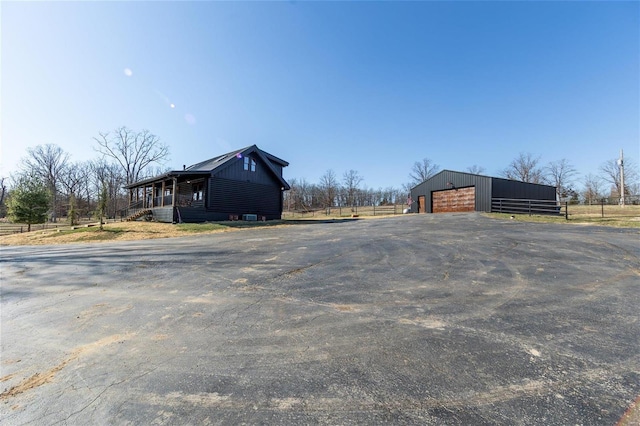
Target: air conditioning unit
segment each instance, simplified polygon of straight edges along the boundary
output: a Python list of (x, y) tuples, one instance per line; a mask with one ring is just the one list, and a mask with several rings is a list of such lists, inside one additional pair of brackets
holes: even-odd
[(243, 220), (246, 221), (257, 221), (257, 215), (255, 214), (243, 214), (242, 217)]

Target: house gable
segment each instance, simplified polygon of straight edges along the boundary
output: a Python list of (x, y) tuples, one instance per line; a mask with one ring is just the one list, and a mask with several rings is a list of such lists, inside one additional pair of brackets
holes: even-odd
[(211, 177), (225, 179), (247, 182), (266, 184), (273, 184), (284, 190), (291, 189), (288, 184), (283, 178), (281, 169), (289, 164), (285, 161), (280, 159), (259, 149), (256, 145), (249, 147), (234, 151), (196, 164), (185, 168), (185, 172), (200, 172), (209, 171)]
[(230, 157), (219, 163), (217, 167), (211, 171), (211, 177), (261, 184), (267, 184), (276, 186), (283, 190), (287, 190), (291, 188), (282, 176), (282, 167), (288, 165), (288, 163), (262, 151), (254, 145), (244, 149), (233, 152)]

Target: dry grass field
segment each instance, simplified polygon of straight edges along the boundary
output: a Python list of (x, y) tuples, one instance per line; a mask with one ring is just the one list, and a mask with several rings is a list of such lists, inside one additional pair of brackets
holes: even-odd
[(631, 205), (623, 207), (616, 205), (594, 205), (590, 206), (586, 205), (568, 205), (568, 220), (565, 216), (565, 210), (564, 205), (560, 216), (540, 215), (534, 215), (530, 216), (526, 214), (515, 215), (494, 213), (490, 214), (492, 217), (505, 218), (523, 221), (529, 221), (551, 223), (565, 223), (585, 225), (593, 225), (634, 228), (640, 228), (640, 205)]
[(304, 211), (283, 211), (283, 219), (299, 219), (320, 218), (324, 219), (329, 218), (340, 218), (358, 216), (387, 216), (403, 214), (403, 210), (409, 206), (402, 204), (395, 204), (397, 205), (377, 206), (345, 207), (332, 207), (323, 209)]
[[(33, 231), (0, 236), (0, 245), (32, 245), (63, 244), (83, 242), (120, 241), (177, 237), (197, 233), (211, 233), (232, 231), (242, 228), (227, 226), (222, 224), (182, 225), (176, 225), (165, 223), (133, 221), (135, 222), (117, 222), (105, 224), (102, 231), (97, 224), (88, 224), (74, 227), (64, 226), (53, 229), (37, 229)], [(0, 229), (8, 225), (0, 224)]]
[[(116, 222), (105, 224), (103, 231), (94, 223), (83, 224), (72, 228), (62, 223), (44, 228), (40, 225), (33, 225), (31, 232), (16, 232), (0, 236), (0, 245), (32, 245), (63, 244), (84, 242), (121, 241), (177, 237), (197, 233), (213, 233), (234, 231), (262, 226), (282, 226), (303, 220), (320, 220), (337, 219), (355, 216), (368, 219), (388, 217), (394, 214), (393, 205), (388, 208), (377, 208), (374, 215), (374, 208), (358, 208), (357, 213), (348, 209), (292, 214), (283, 213), (284, 220), (267, 222), (227, 222), (196, 224), (174, 224), (151, 222)], [(553, 223), (567, 223), (581, 225), (593, 225), (636, 228), (640, 228), (640, 205), (622, 206), (588, 206), (578, 205), (569, 207), (568, 221), (565, 216), (533, 215), (522, 214), (518, 215), (492, 213), (486, 215), (499, 219)], [(0, 235), (12, 230), (20, 229), (20, 225), (4, 223), (0, 223)], [(24, 231), (27, 225), (22, 225)], [(394, 211), (399, 212), (399, 207)]]
[(628, 205), (623, 207), (618, 205), (569, 205), (569, 214), (575, 218), (602, 218), (613, 217), (624, 218), (624, 217), (640, 219), (640, 205)]

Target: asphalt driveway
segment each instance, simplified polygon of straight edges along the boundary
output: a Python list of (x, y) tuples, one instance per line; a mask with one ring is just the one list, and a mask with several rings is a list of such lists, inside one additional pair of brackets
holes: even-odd
[(599, 425), (634, 421), (627, 411), (640, 394), (640, 234), (637, 230), (501, 221), (474, 214), (407, 215), (384, 219), (298, 225), (160, 240), (96, 244), (2, 248), (0, 412), (3, 424), (421, 424), (570, 424)]

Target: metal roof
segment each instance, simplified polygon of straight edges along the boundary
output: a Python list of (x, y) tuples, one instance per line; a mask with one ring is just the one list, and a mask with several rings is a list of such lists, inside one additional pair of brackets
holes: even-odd
[(428, 181), (435, 178), (440, 175), (445, 174), (450, 174), (465, 175), (469, 176), (474, 177), (486, 178), (494, 180), (507, 181), (516, 182), (520, 183), (533, 185), (546, 186), (556, 188), (552, 185), (545, 184), (539, 183), (533, 183), (521, 181), (513, 179), (504, 178), (472, 173), (466, 172), (457, 171), (445, 169), (438, 172), (424, 181), (421, 182), (413, 186), (411, 189), (412, 190), (423, 184)]
[(211, 174), (218, 169), (230, 161), (244, 156), (253, 153), (258, 155), (272, 172), (281, 182), (282, 188), (291, 189), (288, 184), (276, 170), (271, 163), (276, 163), (284, 167), (288, 166), (289, 163), (277, 157), (263, 151), (255, 145), (247, 147), (224, 154), (186, 167), (182, 170), (178, 170), (170, 171), (160, 175), (138, 181), (129, 185), (123, 187), (128, 189), (166, 179), (172, 177), (177, 177), (198, 174)]

